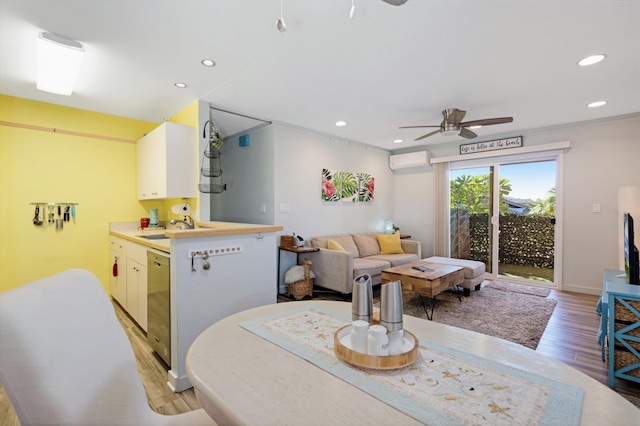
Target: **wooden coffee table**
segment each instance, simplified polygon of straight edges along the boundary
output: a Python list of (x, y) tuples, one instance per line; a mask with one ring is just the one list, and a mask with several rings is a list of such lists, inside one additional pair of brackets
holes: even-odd
[[(463, 282), (464, 276), (464, 272), (462, 267), (454, 266), (419, 261), (413, 263), (397, 266), (382, 270), (381, 275), (382, 284), (394, 281), (400, 281), (403, 288), (409, 291), (419, 293), (428, 319), (432, 320), (437, 295)], [(428, 309), (422, 296), (426, 296), (431, 300), (430, 313)], [(415, 266), (424, 266), (430, 269), (425, 272), (412, 268)]]

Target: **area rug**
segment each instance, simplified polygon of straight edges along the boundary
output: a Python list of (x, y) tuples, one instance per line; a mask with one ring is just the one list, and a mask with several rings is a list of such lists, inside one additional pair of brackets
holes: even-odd
[[(448, 291), (437, 296), (433, 316), (433, 321), (485, 334), (514, 342), (535, 350), (557, 303), (555, 300), (546, 298), (550, 291), (546, 289), (519, 285), (501, 281), (491, 281), (479, 291), (472, 291), (470, 296), (459, 298), (458, 294)], [(404, 314), (426, 319), (426, 313), (419, 295), (411, 292), (403, 292)]]
[(536, 287), (518, 284), (513, 283), (505, 281), (490, 281), (488, 285), (494, 289), (505, 291), (514, 292), (532, 295), (541, 297), (545, 298), (549, 295), (551, 290), (547, 288)]

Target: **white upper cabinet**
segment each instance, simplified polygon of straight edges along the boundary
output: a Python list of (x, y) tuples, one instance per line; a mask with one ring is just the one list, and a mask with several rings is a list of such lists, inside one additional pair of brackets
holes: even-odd
[(165, 122), (137, 142), (137, 194), (139, 200), (171, 198), (197, 198), (197, 148), (196, 129), (190, 126), (183, 125), (170, 122)]

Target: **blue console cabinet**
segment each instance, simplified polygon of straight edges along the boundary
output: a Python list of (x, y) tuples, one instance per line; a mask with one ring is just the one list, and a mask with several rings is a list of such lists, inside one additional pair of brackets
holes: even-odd
[[(614, 386), (615, 377), (640, 383), (640, 286), (628, 284), (620, 271), (606, 270), (605, 274), (602, 313), (603, 328), (603, 332), (609, 335), (608, 350), (608, 383), (610, 387)], [(616, 347), (625, 352), (632, 361), (615, 368), (616, 354)], [(616, 310), (621, 310), (625, 312), (624, 321), (616, 320)], [(602, 338), (603, 346), (607, 339), (605, 334)]]

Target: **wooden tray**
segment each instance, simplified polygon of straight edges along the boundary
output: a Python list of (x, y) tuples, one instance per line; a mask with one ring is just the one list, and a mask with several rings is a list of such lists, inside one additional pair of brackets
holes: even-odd
[(397, 369), (410, 365), (417, 360), (419, 353), (419, 343), (417, 338), (411, 333), (404, 329), (403, 348), (408, 348), (407, 351), (398, 355), (382, 356), (370, 355), (355, 351), (340, 341), (350, 335), (351, 325), (347, 325), (335, 331), (334, 338), (334, 351), (340, 359), (352, 365), (360, 367), (380, 370)]

